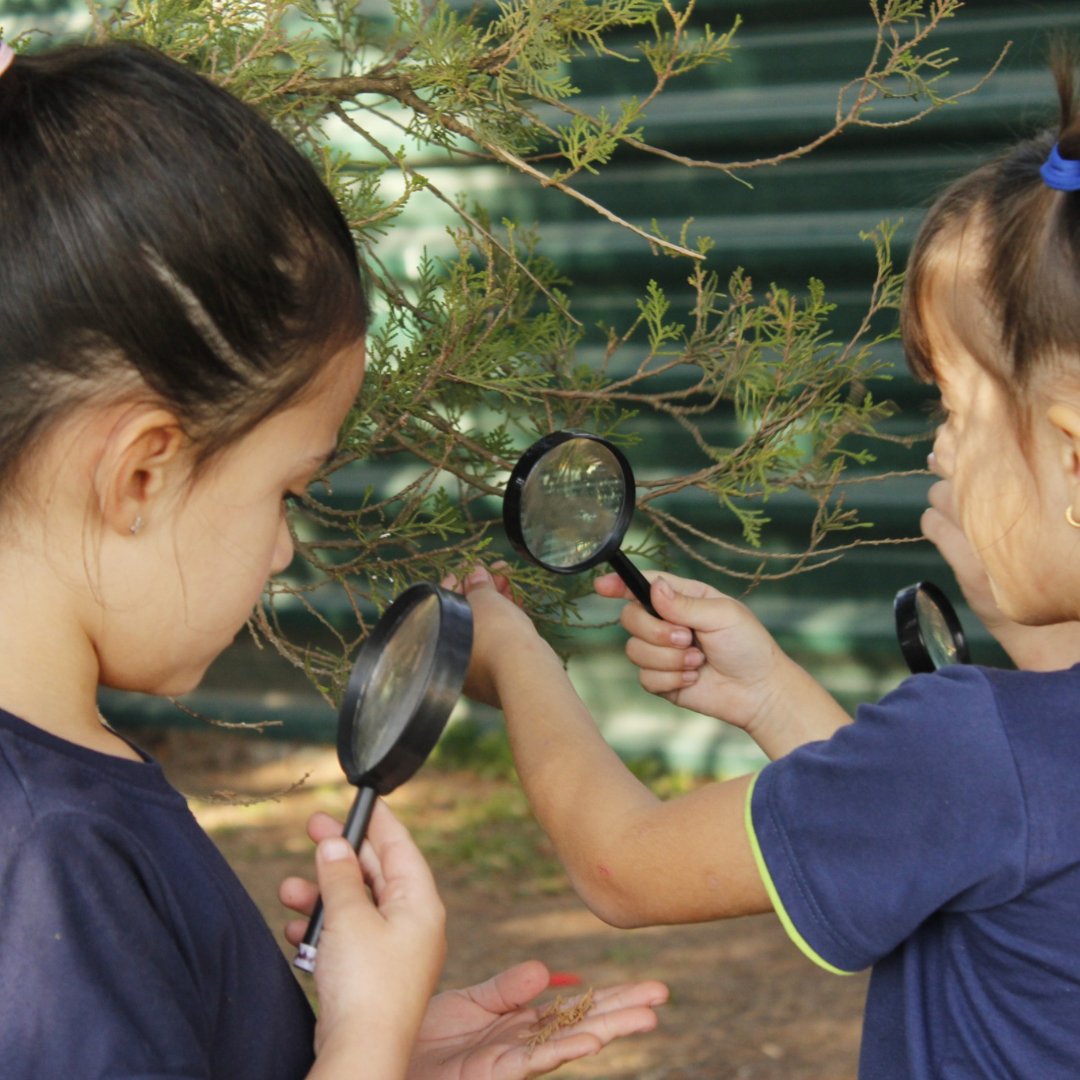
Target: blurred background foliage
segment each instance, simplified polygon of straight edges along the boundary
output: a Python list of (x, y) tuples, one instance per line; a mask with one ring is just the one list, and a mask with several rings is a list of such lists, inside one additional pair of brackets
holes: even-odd
[[(611, 436), (628, 454), (640, 482), (631, 548), (641, 558), (743, 595), (781, 640), (848, 704), (876, 697), (902, 674), (891, 631), (891, 594), (927, 575), (952, 584), (938, 558), (915, 538), (928, 480), (923, 471), (929, 391), (907, 377), (894, 333), (899, 271), (923, 209), (944, 184), (1006, 141), (1052, 119), (1054, 100), (1043, 59), (1046, 31), (1080, 24), (1073, 3), (934, 0), (753, 0), (506, 0), (495, 4), (457, 0), (135, 0), (85, 9), (64, 0), (0, 0), (5, 37), (33, 50), (61, 37), (136, 39), (166, 50), (255, 105), (310, 155), (338, 196), (370, 268), (376, 306), (365, 386), (343, 434), (342, 451), (291, 519), (300, 557), (270, 589), (247, 637), (225, 656), (187, 706), (231, 723), (285, 719), (284, 733), (329, 735), (333, 714), (309, 688), (335, 699), (345, 663), (386, 601), (409, 583), (510, 554), (498, 523), (501, 490), (517, 454), (539, 434), (571, 426)], [(711, 721), (677, 713), (639, 691), (621, 649), (614, 607), (588, 598), (589, 581), (553, 577), (512, 559), (511, 578), (528, 606), (572, 654), (571, 671), (616, 746), (641, 760), (707, 771), (738, 771), (754, 759), (741, 741)], [(106, 710), (120, 721), (185, 720), (167, 703), (107, 695)], [(478, 742), (486, 729), (482, 710), (464, 710)], [(295, 678), (278, 661), (269, 641), (294, 664)], [(1000, 658), (976, 631), (983, 660)]]

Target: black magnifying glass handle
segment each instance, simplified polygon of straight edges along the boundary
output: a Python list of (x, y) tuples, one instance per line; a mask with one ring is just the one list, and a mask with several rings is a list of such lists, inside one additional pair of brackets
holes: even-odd
[[(377, 793), (373, 787), (361, 787), (357, 793), (345, 823), (344, 835), (355, 851), (359, 850), (368, 827), (377, 797)], [(324, 908), (320, 897), (317, 901), (312, 913), (307, 931), (293, 962), (295, 967), (313, 973), (319, 938), (324, 920)]]
[(633, 593), (635, 597), (653, 617), (660, 618), (651, 601), (651, 590), (650, 583), (641, 572), (619, 548), (608, 557), (607, 561)]
[[(651, 601), (651, 587), (649, 581), (620, 549), (616, 549), (607, 561), (631, 590), (636, 598), (643, 606), (649, 614), (656, 618), (661, 619)], [(691, 645), (700, 648), (696, 633), (691, 632)]]

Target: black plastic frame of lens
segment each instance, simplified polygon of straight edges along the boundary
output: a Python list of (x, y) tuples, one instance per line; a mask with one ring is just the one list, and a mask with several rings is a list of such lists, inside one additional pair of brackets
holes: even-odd
[(920, 592), (924, 593), (940, 611), (954, 642), (959, 664), (971, 664), (970, 651), (963, 628), (953, 606), (943, 592), (931, 582), (923, 581), (900, 590), (894, 599), (894, 613), (899, 644), (903, 655), (912, 673), (932, 673), (938, 669), (933, 661), (931, 652), (922, 634), (917, 611), (917, 597)]
[[(387, 609), (362, 647), (354, 664), (341, 705), (337, 733), (338, 759), (350, 783), (358, 787), (370, 787), (380, 794), (388, 794), (410, 778), (426, 760), (437, 742), (460, 695), (469, 666), (473, 632), (471, 609), (464, 597), (428, 583), (413, 585), (395, 599)], [(433, 596), (438, 600), (439, 616), (438, 638), (430, 671), (416, 711), (405, 723), (398, 738), (376, 763), (364, 772), (355, 755), (355, 726), (372, 673), (386, 645), (415, 606)]]
[[(586, 431), (565, 430), (544, 437), (534, 443), (524, 452), (512, 471), (504, 496), (503, 509), (503, 520), (508, 539), (516, 552), (536, 565), (556, 574), (575, 574), (612, 560), (618, 551), (633, 516), (635, 504), (635, 481), (630, 463), (622, 452), (608, 440)], [(554, 448), (572, 439), (585, 439), (599, 443), (613, 454), (622, 471), (624, 482), (623, 498), (612, 530), (604, 544), (591, 557), (570, 566), (555, 566), (541, 560), (527, 547), (521, 525), (522, 499), (527, 479), (541, 459)]]

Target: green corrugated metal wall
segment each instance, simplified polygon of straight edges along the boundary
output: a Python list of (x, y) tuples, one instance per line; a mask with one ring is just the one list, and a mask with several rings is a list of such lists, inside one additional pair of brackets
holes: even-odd
[[(752, 173), (753, 191), (722, 175), (628, 155), (578, 186), (622, 216), (646, 226), (654, 216), (673, 230), (690, 215), (718, 244), (709, 259), (724, 275), (737, 264), (745, 267), (759, 287), (771, 281), (799, 292), (810, 274), (822, 278), (837, 308), (833, 328), (842, 336), (860, 319), (873, 273), (872, 253), (857, 235), (885, 218), (904, 219), (897, 255), (903, 258), (919, 219), (936, 192), (1004, 144), (1053, 120), (1055, 99), (1044, 61), (1047, 32), (1080, 28), (1076, 1), (1001, 2), (972, 0), (937, 36), (959, 57), (949, 81), (955, 91), (978, 81), (1010, 39), (1014, 44), (999, 73), (980, 91), (908, 128), (887, 132), (849, 131), (804, 160)], [(696, 19), (724, 30), (739, 13), (744, 20), (733, 62), (693, 74), (659, 98), (647, 115), (648, 140), (683, 154), (717, 161), (769, 155), (804, 143), (831, 125), (837, 87), (862, 71), (874, 34), (866, 0), (744, 0), (699, 0)], [(750, 602), (765, 621), (847, 704), (875, 698), (903, 675), (891, 630), (891, 596), (904, 584), (929, 576), (957, 595), (946, 567), (926, 544), (857, 551), (832, 567), (757, 591)], [(575, 280), (574, 311), (586, 323), (627, 321), (648, 278), (658, 278), (669, 291), (674, 309), (690, 307), (681, 264), (651, 256), (646, 245), (596, 218), (584, 207), (493, 167), (452, 168), (432, 163), (431, 176), (443, 191), (469, 189), (497, 220), (505, 215), (541, 224), (542, 248)], [(747, 760), (742, 745), (710, 722), (685, 717), (638, 692), (613, 630), (586, 635), (571, 669), (617, 744), (630, 751), (660, 750), (670, 762), (730, 771)], [(330, 734), (330, 713), (306, 693), (301, 677), (242, 641), (214, 669), (194, 708), (233, 720), (273, 715), (286, 719), (286, 732)], [(919, 477), (851, 488), (849, 499), (883, 536), (915, 536), (929, 481)], [(645, 89), (640, 68), (586, 58), (575, 62), (575, 75), (585, 94), (574, 103), (590, 112)], [(400, 272), (408, 272), (425, 246), (439, 248), (446, 209), (418, 201), (393, 236), (386, 257)], [(885, 430), (906, 435), (928, 426), (921, 404), (931, 395), (908, 377), (895, 344), (882, 352), (896, 366), (892, 381), (874, 389), (902, 407)], [(630, 457), (644, 475), (659, 457), (686, 453), (680, 434), (653, 421), (640, 421), (642, 441)], [(108, 695), (105, 709), (121, 721), (184, 719), (166, 703)], [(780, 496), (767, 507), (781, 538), (796, 544), (807, 520), (798, 496)], [(919, 468), (927, 450), (878, 446), (878, 469)], [(393, 483), (387, 470), (359, 469), (352, 479), (358, 490), (370, 482)], [(1001, 659), (984, 634), (974, 633), (977, 659)], [(701, 520), (735, 533), (714, 508), (701, 505)], [(585, 348), (582, 359), (598, 356), (599, 343)]]

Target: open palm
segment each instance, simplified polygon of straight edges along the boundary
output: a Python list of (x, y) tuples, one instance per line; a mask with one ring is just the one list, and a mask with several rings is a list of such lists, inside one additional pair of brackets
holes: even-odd
[(668, 989), (656, 981), (631, 984), (596, 991), (591, 1012), (578, 1024), (560, 1030), (530, 1051), (527, 1037), (534, 1033), (538, 1010), (526, 1004), (548, 987), (548, 970), (536, 960), (510, 968), (482, 984), (440, 994), (431, 1001), (416, 1042), (408, 1074), (409, 1080), (527, 1080), (551, 1071), (571, 1060), (597, 1053), (615, 1038), (652, 1029), (658, 1022), (652, 1007), (666, 1001)]

